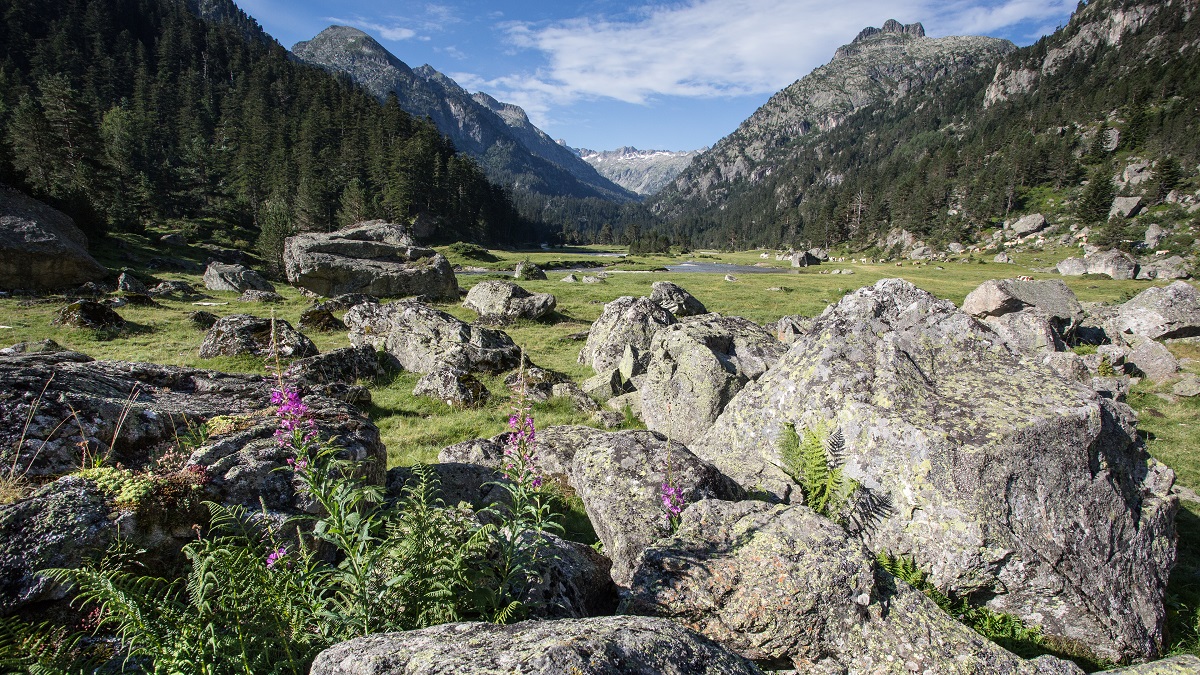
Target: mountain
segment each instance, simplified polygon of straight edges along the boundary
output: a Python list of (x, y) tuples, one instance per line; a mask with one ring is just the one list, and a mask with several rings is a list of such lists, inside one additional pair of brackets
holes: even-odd
[[(980, 241), (1020, 215), (1042, 213), (1063, 231), (1091, 229), (1089, 244), (1135, 247), (1155, 223), (1180, 252), (1193, 249), (1198, 180), (1200, 123), (1195, 114), (1200, 97), (1200, 0), (1094, 0), (1080, 5), (1067, 24), (1032, 45), (1018, 49), (986, 38), (923, 38), (897, 23), (864, 32), (831, 62), (775, 96), (735, 132), (702, 156), (647, 205), (665, 220), (656, 227), (689, 245), (787, 245), (852, 243), (855, 249), (887, 251), (898, 238), (938, 244)], [(1113, 195), (1142, 198), (1145, 215), (1127, 219), (1106, 219)], [(869, 80), (879, 87), (844, 86), (833, 74), (842, 71), (849, 82), (880, 69), (908, 76)], [(936, 43), (967, 45), (967, 52), (930, 50)], [(856, 62), (863, 53), (875, 53), (884, 65)], [(928, 50), (920, 59), (907, 59), (914, 49)]]
[(905, 25), (890, 19), (881, 28), (867, 27), (851, 43), (838, 48), (833, 59), (776, 94), (733, 132), (700, 156), (660, 196), (652, 206), (657, 213), (671, 217), (692, 209), (720, 206), (727, 200), (729, 187), (743, 181), (757, 182), (804, 149), (798, 142), (809, 135), (834, 129), (854, 112), (868, 106), (893, 103), (912, 93), (926, 89), (931, 82), (969, 72), (993, 68), (1000, 58), (1017, 48), (1009, 41), (986, 37), (964, 37), (928, 38), (921, 23)]
[(493, 180), (518, 190), (542, 195), (600, 199), (621, 202), (636, 200), (635, 195), (611, 182), (569, 150), (561, 146), (530, 122), (524, 111), (517, 106), (499, 102), (482, 92), (472, 95), (451, 79), (427, 65), (412, 69), (364, 32), (347, 26), (331, 26), (312, 39), (293, 45), (292, 52), (299, 60), (338, 73), (345, 73), (382, 101), (394, 93), (401, 108), (419, 118), (428, 116), (438, 128), (452, 140), (457, 149), (478, 160)]
[(459, 154), (432, 124), (379, 101), (348, 80), (297, 62), (229, 0), (6, 0), (0, 25), (0, 181), (69, 212), (91, 236), (112, 229), (140, 232), (148, 223), (193, 229), (191, 239), (248, 248), (257, 237), (268, 266), (278, 263), (278, 243), (294, 229), (327, 230), (362, 219), (385, 218), (398, 222), (422, 221), (424, 235), (433, 240), (524, 241), (543, 236), (520, 219), (506, 191), (490, 183), (477, 163)]
[(701, 151), (683, 151), (641, 150), (627, 146), (611, 151), (597, 151), (585, 149), (573, 150), (581, 159), (595, 168), (601, 175), (627, 190), (643, 196), (653, 196), (684, 170)]

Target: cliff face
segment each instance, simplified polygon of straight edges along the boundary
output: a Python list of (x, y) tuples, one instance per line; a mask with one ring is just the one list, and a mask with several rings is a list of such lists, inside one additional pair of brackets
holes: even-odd
[(368, 35), (357, 29), (343, 26), (332, 26), (311, 40), (294, 45), (291, 52), (302, 61), (335, 72), (347, 74), (381, 100), (394, 92), (402, 109), (417, 117), (429, 117), (443, 134), (453, 141), (457, 149), (477, 159), (494, 182), (550, 196), (593, 197), (616, 201), (631, 201), (635, 196), (601, 176), (592, 167), (564, 148), (531, 123), (523, 110), (517, 106), (500, 102), (485, 94), (471, 94), (450, 78), (427, 65), (412, 69)]
[(905, 25), (891, 19), (880, 28), (866, 27), (851, 43), (838, 48), (833, 59), (773, 96), (735, 131), (699, 157), (664, 192), (655, 207), (662, 215), (675, 215), (680, 201), (719, 206), (722, 200), (721, 187), (740, 181), (755, 181), (773, 171), (776, 165), (787, 160), (796, 141), (805, 135), (831, 130), (859, 109), (872, 104), (895, 101), (937, 79), (953, 76), (968, 69), (991, 68), (1016, 47), (1006, 40), (984, 37), (963, 37), (927, 38), (920, 23)]
[(652, 196), (661, 190), (686, 168), (701, 151), (681, 151), (641, 150), (631, 147), (623, 147), (612, 151), (576, 150), (581, 159), (591, 165), (603, 176), (624, 188), (642, 196)]

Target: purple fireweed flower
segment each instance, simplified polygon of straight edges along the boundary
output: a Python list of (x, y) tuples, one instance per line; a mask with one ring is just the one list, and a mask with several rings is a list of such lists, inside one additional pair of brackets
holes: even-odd
[(276, 440), (282, 447), (294, 450), (297, 440), (303, 443), (312, 442), (316, 437), (316, 423), (312, 418), (310, 408), (303, 402), (299, 392), (285, 387), (281, 389), (273, 389), (271, 395), (271, 403), (278, 406), (276, 413), (279, 423), (279, 427), (275, 433)]
[(661, 499), (664, 507), (672, 517), (677, 516), (682, 512), (683, 501), (681, 489), (664, 482), (661, 487)]
[(266, 567), (270, 569), (283, 558), (288, 554), (286, 547), (280, 546), (268, 554), (266, 561)]

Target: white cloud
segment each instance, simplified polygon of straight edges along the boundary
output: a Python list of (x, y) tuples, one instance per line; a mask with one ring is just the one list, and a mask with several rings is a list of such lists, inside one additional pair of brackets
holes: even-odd
[(350, 19), (331, 17), (325, 17), (325, 20), (338, 24), (356, 27), (373, 33), (384, 39), (391, 41), (403, 41), (417, 36), (417, 31), (399, 24), (385, 24), (360, 18)]
[(1075, 7), (1075, 0), (856, 0), (691, 0), (647, 7), (627, 19), (587, 16), (547, 23), (510, 22), (497, 25), (514, 47), (540, 53), (546, 62), (535, 70), (472, 83), (526, 108), (536, 120), (538, 111), (580, 100), (610, 98), (640, 105), (661, 96), (726, 97), (775, 92), (830, 59), (836, 47), (849, 41), (866, 25), (878, 26), (891, 17), (904, 23), (922, 21), (930, 35), (985, 34), (1030, 22), (1042, 25), (1064, 17)]

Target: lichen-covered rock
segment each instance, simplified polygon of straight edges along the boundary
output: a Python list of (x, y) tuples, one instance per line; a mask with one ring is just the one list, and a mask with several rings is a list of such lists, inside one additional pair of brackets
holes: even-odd
[(1066, 349), (1061, 336), (1050, 318), (1034, 311), (1008, 313), (994, 317), (989, 317), (984, 320), (1008, 345), (1020, 351), (1034, 353), (1054, 352)]
[(491, 394), (483, 383), (466, 371), (451, 367), (446, 367), (434, 371), (423, 376), (418, 382), (413, 391), (414, 396), (428, 396), (439, 400), (454, 408), (465, 408), (481, 406), (489, 400)]
[(64, 598), (63, 588), (36, 572), (44, 569), (77, 567), (88, 557), (103, 553), (114, 534), (105, 497), (92, 482), (78, 476), (67, 476), (45, 486), (29, 497), (7, 505), (0, 505), (0, 616), (5, 616), (28, 603)]
[(148, 295), (148, 290), (145, 284), (135, 276), (128, 272), (122, 272), (117, 279), (117, 290), (126, 293), (132, 293), (144, 295)]
[(169, 280), (161, 282), (148, 290), (146, 293), (152, 297), (173, 296), (179, 296), (185, 299), (189, 299), (201, 296), (189, 282)]
[(1005, 279), (986, 281), (968, 295), (962, 305), (962, 311), (978, 318), (997, 317), (1016, 312), (1030, 311), (1052, 319), (1060, 332), (1066, 333), (1085, 317), (1084, 310), (1073, 292), (1061, 280), (1030, 280)]
[(1057, 271), (1064, 276), (1081, 276), (1088, 273), (1087, 263), (1081, 258), (1072, 257), (1059, 262), (1056, 266)]
[(649, 298), (623, 296), (605, 305), (602, 315), (593, 323), (584, 347), (580, 353), (578, 362), (592, 367), (598, 374), (605, 373), (618, 366), (627, 346), (632, 348), (636, 357), (644, 363), (648, 356), (651, 339), (655, 331), (663, 326), (674, 324), (678, 321), (671, 313)]
[(498, 280), (490, 280), (478, 283), (469, 290), (462, 305), (477, 312), (481, 319), (504, 322), (520, 319), (537, 320), (552, 312), (556, 305), (556, 298), (550, 293), (532, 293), (514, 283)]
[[(1037, 673), (1038, 666), (1019, 659), (943, 612), (933, 601), (877, 568), (872, 555), (837, 525), (801, 505), (785, 506), (755, 501), (727, 502), (704, 500), (685, 510), (678, 532), (648, 547), (639, 559), (630, 589), (624, 593), (619, 612), (670, 618), (755, 661), (796, 668), (797, 672), (930, 673)], [(1081, 672), (1066, 665), (1057, 672)]]
[(296, 330), (285, 320), (260, 317), (244, 314), (236, 314), (223, 317), (210, 327), (199, 350), (199, 357), (205, 357), (248, 355), (263, 357), (277, 355), (283, 358), (303, 358), (317, 355), (318, 351), (311, 339)]
[(294, 361), (284, 373), (284, 380), (307, 386), (322, 385), (336, 383), (353, 384), (383, 375), (384, 371), (379, 362), (376, 351), (369, 345), (354, 347), (347, 347)]
[(1023, 217), (1014, 222), (1011, 226), (1012, 231), (1019, 236), (1023, 236), (1038, 232), (1045, 228), (1048, 224), (1044, 215), (1040, 213), (1035, 213)]
[(647, 376), (640, 388), (641, 418), (650, 429), (665, 433), (686, 445), (707, 429), (733, 397), (749, 382), (758, 378), (784, 354), (787, 348), (763, 328), (743, 318), (712, 315), (692, 318), (660, 329), (652, 338)]
[(219, 317), (209, 312), (203, 311), (196, 311), (188, 314), (187, 320), (193, 327), (202, 329), (208, 331), (219, 319)]
[[(445, 461), (439, 458), (439, 462), (425, 466), (437, 479), (439, 491), (437, 496), (447, 505), (452, 507), (464, 502), (476, 511), (497, 503), (508, 503), (508, 492), (499, 484), (505, 480), (504, 475), (492, 466), (469, 462)], [(403, 494), (406, 486), (415, 485), (416, 478), (411, 466), (389, 468), (386, 479), (387, 495), (389, 499), (399, 499)]]
[(1187, 262), (1180, 256), (1174, 255), (1164, 259), (1148, 261), (1140, 264), (1136, 278), (1141, 280), (1168, 279), (1185, 279), (1191, 276)]
[(332, 332), (346, 330), (346, 325), (329, 310), (315, 307), (304, 310), (301, 314), (299, 321), (299, 328), (303, 330), (312, 330), (320, 332)]
[(126, 327), (126, 321), (115, 311), (107, 305), (89, 300), (80, 300), (62, 307), (58, 312), (53, 322), (59, 325), (95, 330), (120, 330)]
[(1138, 267), (1137, 263), (1126, 254), (1118, 250), (1109, 250), (1086, 255), (1084, 259), (1089, 274), (1105, 274), (1113, 279), (1122, 280), (1135, 278)]
[(529, 261), (521, 261), (516, 264), (514, 274), (514, 278), (518, 280), (548, 280), (545, 272), (537, 265)]
[(238, 299), (239, 302), (248, 303), (278, 303), (284, 301), (284, 297), (276, 292), (251, 289), (245, 291)]
[(1096, 675), (1193, 675), (1200, 672), (1200, 657), (1189, 654), (1184, 654), (1152, 662), (1104, 671)]
[(468, 324), (446, 313), (414, 301), (399, 301), (385, 304), (364, 303), (352, 306), (343, 318), (350, 331), (350, 342), (355, 345), (369, 344), (392, 355), (405, 370), (427, 374), (444, 367), (452, 367), (469, 372), (499, 373), (519, 367), (522, 352), (503, 331)]
[(479, 623), (448, 624), (414, 631), (373, 635), (342, 643), (319, 653), (312, 666), (311, 675), (507, 675), (514, 672), (524, 675), (652, 675), (763, 675), (753, 663), (736, 655), (712, 641), (669, 620), (646, 617), (618, 616), (550, 621), (528, 621), (510, 625)]
[(764, 329), (784, 345), (790, 345), (810, 330), (816, 322), (814, 318), (797, 315), (788, 315), (764, 326)]
[(1171, 377), (1179, 372), (1180, 366), (1178, 361), (1164, 345), (1153, 340), (1143, 340), (1128, 356), (1128, 361), (1146, 376), (1157, 383)]
[(256, 272), (243, 265), (237, 264), (229, 264), (213, 261), (207, 266), (203, 277), (206, 289), (217, 291), (230, 291), (240, 293), (250, 290), (275, 292), (274, 286), (264, 279)]
[(1182, 281), (1176, 281), (1167, 286), (1148, 288), (1120, 306), (1115, 316), (1110, 322), (1116, 332), (1144, 337), (1154, 340), (1200, 336), (1200, 293), (1192, 285)]
[(566, 540), (552, 534), (544, 534), (534, 566), (539, 575), (526, 596), (533, 618), (544, 619), (570, 619), (613, 615), (618, 605), (618, 588), (610, 576), (612, 561), (589, 546)]
[(378, 220), (361, 223), (332, 233), (306, 233), (286, 238), (283, 257), (288, 283), (306, 288), (326, 297), (349, 293), (364, 293), (382, 297), (424, 296), (433, 299), (458, 299), (458, 284), (448, 260), (434, 250), (417, 246), (403, 226)]
[(796, 498), (794, 483), (782, 469), (777, 447), (785, 423), (804, 429), (831, 423), (845, 434), (845, 473), (891, 503), (891, 509), (863, 535), (872, 550), (912, 555), (939, 588), (967, 596), (980, 591), (990, 595), (989, 606), (1043, 626), (1044, 632), (1080, 642), (1103, 656), (1147, 658), (1162, 650), (1165, 582), (1173, 562), (1176, 498), (1169, 495), (1174, 473), (1149, 458), (1134, 429), (1134, 415), (1128, 407), (1105, 399), (1006, 346), (990, 328), (905, 281), (888, 279), (853, 293), (825, 311), (812, 332), (797, 342), (769, 372), (743, 390), (691, 449), (745, 487), (761, 489), (779, 499)]
[(0, 289), (20, 289), (41, 290), (65, 288), (103, 279), (109, 272), (89, 254), (87, 238), (70, 217), (55, 209), (6, 186), (0, 185)]
[(687, 291), (672, 282), (660, 281), (653, 283), (650, 299), (664, 308), (678, 318), (703, 314), (708, 312), (704, 305)]
[(317, 309), (333, 312), (343, 311), (347, 310), (356, 305), (366, 303), (373, 303), (377, 304), (381, 301), (375, 296), (362, 293), (345, 293), (319, 303), (313, 307)]

